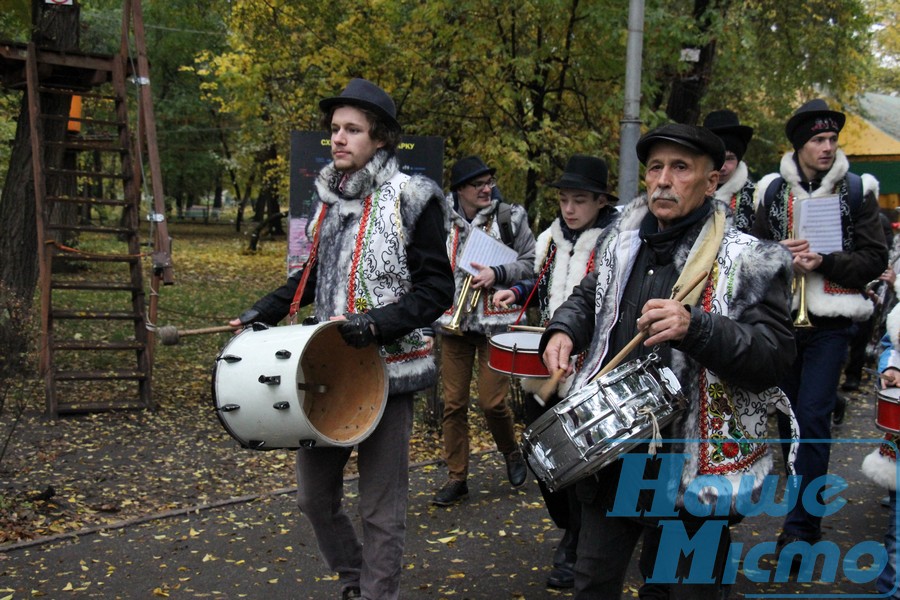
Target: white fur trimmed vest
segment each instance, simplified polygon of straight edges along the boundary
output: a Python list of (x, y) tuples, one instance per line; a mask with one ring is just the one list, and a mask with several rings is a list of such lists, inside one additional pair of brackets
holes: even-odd
[[(785, 182), (775, 199), (774, 206), (769, 208), (768, 215), (778, 238), (783, 239), (793, 238), (793, 207), (789, 205), (797, 198), (814, 198), (839, 194), (844, 250), (850, 252), (853, 248), (851, 210), (845, 177), (849, 169), (849, 163), (843, 151), (837, 150), (834, 164), (822, 179), (820, 186), (810, 194), (801, 186), (801, 173), (795, 161), (793, 152), (785, 153), (780, 164), (780, 175)], [(846, 317), (856, 321), (866, 320), (873, 313), (874, 305), (860, 290), (846, 288), (828, 280), (820, 273), (812, 272), (807, 275), (806, 299), (809, 312), (820, 317)], [(768, 187), (780, 176), (774, 173), (764, 177), (759, 183), (757, 190), (757, 203), (762, 202)], [(863, 195), (873, 191), (877, 197), (877, 182), (872, 176), (864, 176), (863, 181)], [(793, 310), (799, 307), (799, 288), (793, 299)]]
[(752, 227), (752, 222), (756, 211), (755, 196), (756, 185), (750, 178), (747, 165), (741, 160), (728, 181), (716, 190), (714, 197), (731, 208), (733, 226), (740, 231), (749, 233)]
[[(540, 305), (541, 326), (546, 326), (553, 314), (594, 266), (594, 254), (597, 240), (604, 228), (600, 227), (593, 227), (582, 232), (573, 243), (566, 239), (557, 217), (550, 227), (539, 235), (536, 245), (535, 267), (534, 271), (538, 278), (535, 282), (537, 286), (544, 285), (541, 280), (546, 278), (547, 302)], [(521, 380), (522, 389), (536, 394), (543, 386), (546, 380), (542, 378), (528, 378)], [(575, 378), (574, 373), (561, 380), (557, 388), (557, 394), (563, 398), (568, 393)], [(581, 360), (576, 361), (576, 370)], [(555, 250), (551, 253), (551, 249), (555, 244)]]
[[(679, 436), (687, 441), (684, 450), (689, 456), (683, 470), (678, 502), (682, 501), (684, 490), (696, 476), (710, 474), (726, 476), (736, 491), (742, 475), (751, 475), (755, 480), (754, 491), (759, 489), (773, 462), (768, 445), (756, 440), (767, 438), (767, 407), (770, 403), (786, 414), (791, 414), (788, 399), (779, 388), (773, 387), (760, 394), (732, 386), (673, 347), (671, 367), (681, 385), (688, 405)], [(729, 227), (719, 249), (713, 269), (699, 303), (705, 311), (738, 319), (745, 309), (764, 298), (770, 281), (782, 270), (787, 270), (789, 258), (778, 248)], [(595, 330), (584, 368), (577, 376), (573, 388), (579, 389), (593, 378), (609, 350), (607, 341), (617, 319), (624, 289), (637, 256), (640, 243), (639, 227), (648, 210), (646, 196), (629, 203), (618, 222), (605, 231), (598, 243)], [(677, 270), (682, 272), (692, 245), (685, 243), (676, 249), (674, 259)], [(737, 289), (749, 291), (740, 305), (733, 301)], [(706, 235), (713, 222), (711, 214), (700, 233), (701, 239)], [(797, 438), (796, 423), (792, 422), (792, 437)], [(715, 210), (723, 211), (725, 207), (719, 204)]]
[[(346, 313), (361, 313), (373, 308), (394, 303), (411, 289), (406, 247), (412, 240), (412, 228), (436, 190), (436, 184), (424, 177), (407, 175), (400, 172), (395, 158), (380, 150), (365, 167), (346, 178), (330, 164), (321, 170), (315, 184), (320, 202), (310, 223), (308, 234), (312, 240), (323, 206), (329, 207), (321, 226), (318, 270), (314, 314), (320, 321)], [(379, 348), (388, 368), (390, 395), (422, 389), (434, 383), (437, 368), (420, 329), (415, 331)]]

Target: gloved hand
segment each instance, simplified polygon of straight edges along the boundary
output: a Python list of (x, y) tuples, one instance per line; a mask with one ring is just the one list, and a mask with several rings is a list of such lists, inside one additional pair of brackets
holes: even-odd
[(341, 322), (339, 326), (339, 332), (345, 342), (349, 345), (355, 348), (362, 348), (371, 344), (376, 343), (376, 327), (374, 319), (368, 313), (345, 313), (346, 320)]

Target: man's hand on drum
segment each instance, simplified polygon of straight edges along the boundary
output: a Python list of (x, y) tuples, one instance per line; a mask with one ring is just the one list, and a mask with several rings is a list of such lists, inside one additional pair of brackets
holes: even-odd
[(472, 287), (476, 289), (490, 289), (495, 284), (496, 276), (494, 270), (487, 266), (478, 263), (472, 262), (471, 265), (474, 269), (478, 270), (478, 274), (473, 277), (472, 282)]
[(549, 373), (554, 373), (560, 369), (565, 369), (567, 373), (571, 370), (569, 361), (574, 345), (572, 340), (565, 332), (557, 331), (551, 335), (545, 348), (542, 358), (543, 362)]
[(329, 317), (331, 321), (344, 321), (338, 328), (340, 335), (347, 344), (355, 348), (362, 348), (377, 342), (377, 328), (374, 319), (367, 313), (347, 313), (343, 315)]
[(494, 307), (504, 308), (508, 308), (510, 304), (515, 303), (515, 293), (511, 290), (499, 290), (493, 294), (493, 303)]
[(890, 367), (881, 373), (881, 386), (883, 390), (889, 387), (896, 387), (900, 386), (900, 370)]
[(651, 299), (646, 302), (642, 309), (642, 315), (637, 322), (637, 330), (645, 332), (647, 336), (644, 345), (650, 347), (665, 342), (682, 340), (686, 335), (690, 324), (691, 317), (690, 313), (681, 302), (670, 299)]

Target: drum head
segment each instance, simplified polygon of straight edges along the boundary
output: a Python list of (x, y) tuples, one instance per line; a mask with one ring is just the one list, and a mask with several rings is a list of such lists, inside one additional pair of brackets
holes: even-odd
[(361, 434), (370, 431), (379, 421), (384, 408), (387, 390), (386, 371), (377, 346), (372, 345), (359, 349), (351, 348), (342, 340), (336, 325), (318, 330), (304, 351), (298, 376), (302, 381), (313, 382), (318, 386), (324, 386), (324, 393), (313, 389), (302, 392), (304, 410), (313, 428), (332, 441), (344, 444), (359, 439)]
[(490, 339), (490, 344), (503, 349), (512, 350), (515, 346), (519, 352), (537, 352), (539, 347), (541, 334), (532, 332), (516, 331), (492, 335)]

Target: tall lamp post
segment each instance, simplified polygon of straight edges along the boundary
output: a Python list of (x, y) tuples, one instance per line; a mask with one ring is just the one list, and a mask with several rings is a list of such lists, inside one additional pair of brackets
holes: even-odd
[(620, 141), (618, 195), (625, 203), (637, 196), (639, 176), (638, 161), (635, 148), (640, 135), (640, 100), (644, 6), (644, 0), (630, 0), (629, 7), (625, 86), (624, 113), (620, 123)]

